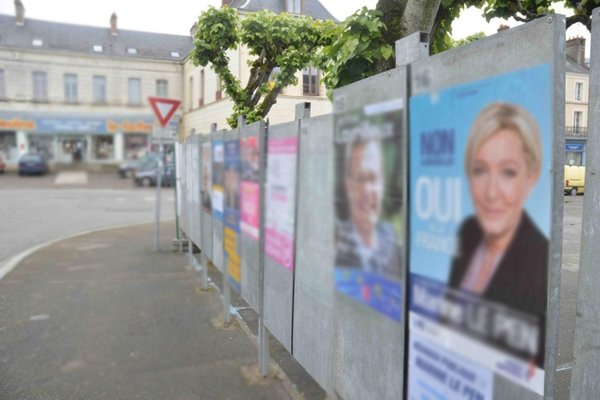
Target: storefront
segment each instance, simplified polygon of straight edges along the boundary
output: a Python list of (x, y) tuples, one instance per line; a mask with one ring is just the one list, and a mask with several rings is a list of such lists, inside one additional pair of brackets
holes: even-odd
[[(151, 150), (151, 136), (154, 126), (154, 115), (135, 115), (113, 116), (91, 115), (72, 115), (26, 112), (0, 112), (0, 156), (9, 164), (16, 164), (20, 156), (28, 152), (43, 154), (52, 163), (64, 164), (77, 163), (116, 164), (128, 159), (138, 158)], [(178, 125), (174, 120), (169, 126), (176, 133)]]
[(566, 139), (565, 149), (566, 153), (565, 162), (566, 165), (585, 166), (585, 140), (572, 140)]

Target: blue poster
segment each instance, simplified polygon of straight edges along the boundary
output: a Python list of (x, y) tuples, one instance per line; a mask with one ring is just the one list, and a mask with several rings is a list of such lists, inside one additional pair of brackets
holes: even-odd
[(218, 221), (223, 222), (224, 200), (224, 186), (225, 180), (224, 157), (224, 142), (220, 140), (216, 140), (212, 142), (212, 203), (213, 215)]
[[(451, 354), (469, 359), (534, 391), (543, 393), (544, 340), (547, 294), (547, 272), (551, 216), (551, 179), (553, 130), (552, 123), (552, 72), (549, 64), (535, 67), (412, 97), (410, 101), (410, 202), (409, 317), (410, 335), (421, 334), (421, 345), (445, 342)], [(417, 350), (409, 347), (409, 354)]]
[(225, 260), (227, 267), (228, 275), (228, 279), (235, 289), (239, 292), (241, 279), (241, 265), (239, 251), (240, 229), (240, 195), (239, 191), (240, 183), (240, 164), (239, 153), (240, 145), (238, 139), (225, 142), (225, 157), (224, 161), (225, 171), (225, 179), (224, 177), (225, 189), (224, 222), (224, 238)]

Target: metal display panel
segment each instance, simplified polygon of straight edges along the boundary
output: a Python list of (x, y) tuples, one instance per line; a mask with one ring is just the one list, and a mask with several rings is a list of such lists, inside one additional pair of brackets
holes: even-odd
[(571, 399), (578, 400), (597, 398), (600, 391), (598, 376), (600, 369), (600, 338), (598, 334), (600, 299), (598, 292), (598, 282), (600, 278), (600, 253), (597, 248), (600, 241), (600, 183), (600, 129), (600, 8), (596, 8), (592, 13), (592, 25), (589, 105), (588, 133), (587, 148), (585, 197), (583, 201), (583, 208), (581, 248), (581, 255), (579, 273), (573, 371), (571, 382)]
[(240, 189), (241, 195), (241, 282), (241, 296), (255, 310), (259, 311), (259, 261), (260, 245), (259, 241), (261, 233), (260, 228), (260, 177), (262, 173), (260, 160), (264, 160), (265, 124), (263, 120), (249, 125), (243, 126), (240, 131), (241, 162), (242, 168)]
[[(212, 172), (213, 178), (212, 195), (213, 219), (212, 230), (213, 234), (212, 245), (212, 262), (221, 273), (225, 274), (225, 268), (223, 255), (224, 235), (223, 212), (223, 192), (224, 170), (224, 148), (223, 143), (225, 130), (212, 133)], [(218, 215), (220, 206), (220, 218)]]
[(181, 162), (182, 166), (181, 173), (181, 190), (180, 194), (181, 202), (181, 214), (182, 218), (181, 225), (183, 232), (189, 237), (190, 233), (189, 226), (190, 219), (189, 214), (188, 184), (189, 166), (189, 140), (186, 139), (182, 145), (182, 153)]
[(224, 186), (224, 212), (223, 216), (224, 234), (224, 239), (223, 256), (227, 278), (230, 285), (237, 293), (241, 292), (241, 257), (240, 210), (240, 170), (239, 166), (240, 160), (240, 128), (225, 132), (223, 136), (224, 142), (225, 188)]
[(201, 247), (203, 259), (202, 263), (203, 267), (206, 267), (205, 261), (213, 259), (213, 227), (212, 204), (212, 145), (211, 134), (201, 136), (200, 144), (202, 153), (201, 160), (201, 215)]
[[(388, 244), (379, 248), (378, 253), (396, 254), (396, 258), (384, 256), (384, 263), (395, 272), (393, 278), (369, 269), (371, 258), (351, 267), (361, 267), (350, 273), (359, 277), (351, 286), (360, 288), (358, 293), (343, 292), (343, 283), (338, 281), (343, 276), (344, 264), (344, 240), (340, 237), (347, 237), (348, 229), (341, 228), (334, 247), (335, 255), (329, 271), (333, 275), (335, 266), (335, 288), (334, 327), (336, 346), (334, 373), (334, 389), (343, 399), (398, 399), (403, 389), (404, 357), (404, 326), (405, 262), (403, 258), (405, 230), (405, 186), (405, 149), (407, 81), (407, 67), (403, 66), (334, 91), (334, 123), (335, 157), (350, 158), (345, 167), (344, 176), (351, 180), (350, 164), (354, 158), (344, 154), (354, 154), (354, 143), (371, 143), (369, 135), (374, 135), (373, 141), (381, 153), (377, 163), (379, 172), (373, 175), (386, 186), (378, 196), (381, 202), (373, 234), (378, 236), (377, 242)], [(390, 283), (395, 288), (391, 291), (384, 289), (385, 297), (383, 302), (396, 311), (391, 316), (387, 312), (387, 307), (380, 307), (370, 300), (379, 296), (362, 296), (365, 290), (375, 294)], [(385, 219), (383, 208), (389, 200), (401, 208), (394, 213), (398, 220), (394, 222)], [(341, 178), (338, 171), (334, 170), (334, 178), (340, 181), (331, 202), (335, 199), (336, 211), (339, 203), (339, 192), (343, 186), (346, 196), (350, 196), (348, 187), (340, 185), (346, 180)], [(351, 224), (357, 232), (352, 209), (360, 207), (349, 205), (348, 216), (343, 225), (336, 222), (337, 227)], [(395, 167), (391, 171), (385, 157), (386, 147), (393, 148), (395, 154), (393, 158)], [(389, 137), (383, 141), (381, 135), (390, 117), (394, 120)], [(347, 119), (357, 118), (355, 129), (341, 129)], [(382, 230), (391, 233), (385, 241), (378, 232)], [(392, 181), (396, 183), (396, 191), (390, 191), (389, 186)], [(342, 152), (336, 147), (345, 142), (346, 146)], [(377, 122), (377, 118), (383, 116), (383, 121)], [(338, 160), (334, 160), (339, 166), (343, 164)], [(375, 186), (374, 182), (364, 184)]]
[[(269, 127), (268, 132), (266, 181), (265, 182), (265, 259), (264, 282), (264, 319), (266, 327), (281, 343), (286, 349), (292, 353), (293, 299), (294, 291), (294, 262), (295, 212), (297, 180), (296, 176), (298, 163), (297, 150), (298, 143), (299, 121)], [(279, 228), (271, 237), (270, 232), (276, 230), (271, 228), (275, 223)], [(287, 151), (294, 146), (296, 151)], [(273, 201), (283, 197), (284, 201)], [(284, 231), (288, 231), (284, 236), (280, 233)], [(270, 224), (270, 215), (273, 219)], [(278, 178), (276, 183), (273, 178)]]
[(334, 288), (333, 262), (334, 256), (333, 232), (334, 222), (333, 197), (333, 115), (300, 120), (300, 146), (299, 159), (302, 165), (298, 172), (298, 192), (296, 240), (296, 264), (295, 268), (293, 342), (294, 356), (300, 363), (323, 388), (329, 392), (333, 390), (333, 365), (335, 352), (333, 322)]
[(191, 209), (190, 213), (191, 219), (191, 224), (192, 240), (196, 245), (200, 244), (201, 237), (200, 232), (200, 159), (199, 136), (194, 134), (191, 138), (191, 167), (190, 171), (191, 181)]
[[(464, 46), (415, 62), (411, 66), (410, 132), (411, 198), (420, 196), (419, 189), (430, 188), (428, 179), (441, 179), (439, 185), (448, 185), (460, 163), (461, 177), (468, 172), (470, 180), (456, 187), (455, 197), (442, 204), (464, 204), (441, 224), (426, 221), (442, 221), (439, 197), (432, 195), (429, 204), (411, 200), (411, 241), (410, 258), (411, 311), (409, 316), (408, 353), (408, 396), (419, 396), (410, 390), (412, 380), (424, 379), (422, 385), (414, 384), (418, 390), (454, 390), (452, 386), (467, 387), (466, 375), (479, 383), (475, 391), (481, 399), (553, 399), (557, 352), (560, 273), (562, 248), (565, 80), (565, 16), (550, 15)], [(467, 143), (454, 143), (452, 152), (446, 145), (489, 128), (482, 125), (488, 117), (512, 118), (520, 115), (519, 124), (504, 129), (511, 139), (520, 131), (523, 138), (531, 132), (532, 143), (527, 144), (541, 155), (527, 160), (529, 188), (525, 193), (532, 193), (533, 199), (518, 205), (533, 217), (520, 219), (515, 235), (519, 235), (532, 225), (537, 225), (536, 233), (508, 243), (495, 263), (497, 267), (491, 276), (488, 271), (460, 275), (469, 257), (472, 271), (478, 263), (467, 246), (481, 241), (494, 227), (488, 223), (493, 217), (477, 198), (474, 206), (467, 205), (470, 197), (477, 196), (477, 178), (491, 165), (469, 160), (490, 160), (481, 155), (486, 142), (499, 135), (489, 136), (477, 143), (469, 141), (476, 148), (462, 158), (459, 153), (468, 150)], [(478, 325), (477, 338), (497, 341), (497, 322), (513, 320), (514, 326), (527, 327), (528, 348), (519, 348), (528, 358), (496, 349), (525, 345), (508, 339), (490, 346), (484, 344), (482, 339), (472, 340), (476, 317), (489, 315), (489, 325)], [(429, 364), (434, 353), (438, 359), (453, 361), (452, 368), (445, 369), (454, 376), (458, 365), (462, 374), (450, 385), (443, 383), (428, 387), (426, 375), (439, 364)], [(453, 319), (447, 320), (440, 310), (449, 310), (452, 304), (478, 308), (478, 315), (463, 326), (462, 312), (456, 308)], [(444, 244), (439, 238), (446, 237), (444, 224), (463, 224), (452, 235), (457, 242), (441, 251), (433, 249)], [(527, 255), (530, 278), (520, 280), (509, 270)], [(447, 307), (426, 309), (431, 296), (439, 296), (437, 282), (447, 282), (442, 300)], [(443, 270), (432, 270), (440, 265), (437, 256), (449, 270), (446, 278), (441, 277)], [(512, 304), (520, 301), (526, 306), (544, 311), (533, 313)], [(529, 246), (515, 258), (513, 244)], [(468, 212), (470, 206), (475, 209), (473, 218), (463, 219), (462, 214)], [(469, 236), (474, 223), (481, 227), (476, 237)], [(424, 273), (439, 274), (441, 278), (421, 279)], [(507, 290), (516, 293), (518, 286), (527, 294), (508, 296)], [(502, 146), (496, 146), (489, 154), (494, 156), (500, 153)], [(422, 236), (426, 225), (433, 236)], [(476, 295), (465, 297), (464, 287)], [(486, 284), (482, 277), (483, 272), (489, 277)], [(502, 296), (507, 297), (506, 301), (494, 300)], [(423, 318), (429, 311), (433, 317)], [(545, 330), (540, 322), (545, 320)]]

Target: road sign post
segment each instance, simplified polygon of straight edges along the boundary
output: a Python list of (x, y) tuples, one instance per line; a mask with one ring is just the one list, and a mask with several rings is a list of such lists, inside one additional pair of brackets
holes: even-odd
[(160, 230), (160, 221), (161, 193), (162, 179), (164, 171), (164, 142), (173, 142), (174, 131), (166, 127), (178, 108), (181, 102), (179, 100), (153, 97), (149, 97), (148, 100), (153, 111), (161, 127), (156, 126), (153, 131), (153, 143), (158, 142), (159, 150), (159, 157), (157, 169), (156, 190), (156, 217), (155, 224), (154, 247), (155, 252), (159, 250)]

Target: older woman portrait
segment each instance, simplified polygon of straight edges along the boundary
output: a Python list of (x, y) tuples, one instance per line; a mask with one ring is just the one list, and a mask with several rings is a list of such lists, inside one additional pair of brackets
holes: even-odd
[(462, 223), (459, 232), (458, 252), (452, 263), (448, 286), (456, 288), (539, 318), (542, 323), (546, 313), (548, 240), (532, 220), (524, 208), (525, 203), (539, 177), (542, 163), (542, 146), (538, 124), (525, 109), (516, 105), (504, 103), (493, 103), (481, 111), (473, 123), (465, 154), (465, 166), (475, 215), (468, 218)]

